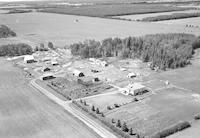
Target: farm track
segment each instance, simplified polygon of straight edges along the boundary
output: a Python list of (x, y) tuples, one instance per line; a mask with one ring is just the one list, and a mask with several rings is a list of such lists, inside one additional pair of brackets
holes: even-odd
[(93, 130), (100, 136), (103, 138), (117, 138), (116, 136), (107, 130), (97, 123), (93, 121), (93, 120), (89, 118), (85, 115), (76, 109), (71, 107), (70, 105), (71, 101), (63, 101), (58, 98), (51, 93), (47, 90), (42, 87), (35, 82), (36, 81), (35, 79), (31, 81), (30, 84), (38, 90), (45, 95), (50, 99), (62, 107), (67, 111), (80, 120), (89, 127)]

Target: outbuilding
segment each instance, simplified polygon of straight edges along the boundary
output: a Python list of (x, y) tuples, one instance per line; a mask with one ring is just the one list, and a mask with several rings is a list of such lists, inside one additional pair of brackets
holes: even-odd
[(44, 75), (43, 73), (42, 80), (46, 80), (53, 79), (55, 78), (53, 74), (54, 73), (45, 73)]
[(35, 62), (34, 57), (33, 55), (25, 55), (24, 58), (24, 63), (34, 63)]
[(74, 70), (73, 73), (73, 75), (77, 77), (81, 77), (85, 76), (84, 73), (78, 70)]
[(122, 94), (127, 95), (131, 95), (136, 96), (137, 95), (141, 95), (149, 91), (148, 90), (144, 85), (143, 85), (139, 83), (132, 83), (134, 84), (130, 84), (126, 87), (122, 89)]
[(51, 61), (51, 64), (54, 66), (56, 66), (60, 64), (56, 61)]
[(136, 74), (132, 72), (133, 73), (130, 73), (126, 76), (129, 78), (133, 78), (137, 76)]
[(51, 70), (51, 69), (47, 67), (43, 69), (43, 72), (47, 72)]

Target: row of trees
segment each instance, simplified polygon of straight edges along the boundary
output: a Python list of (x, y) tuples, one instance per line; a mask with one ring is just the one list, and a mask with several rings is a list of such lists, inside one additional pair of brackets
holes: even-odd
[(21, 43), (19, 44), (12, 44), (0, 46), (0, 56), (17, 56), (31, 54), (33, 53), (32, 47), (26, 44)]
[(4, 38), (17, 36), (16, 35), (16, 33), (11, 30), (11, 29), (4, 25), (0, 25), (0, 38)]
[(167, 68), (175, 68), (182, 67), (189, 64), (189, 60), (192, 56), (195, 49), (200, 47), (200, 37), (195, 37), (194, 35), (186, 34), (158, 34), (154, 35), (147, 35), (143, 37), (128, 37), (123, 39), (117, 38), (107, 38), (102, 41), (88, 40), (79, 43), (75, 43), (70, 46), (72, 55), (79, 56), (83, 58), (91, 58), (89, 57), (98, 58), (110, 57), (129, 58), (139, 58), (146, 62), (152, 62), (152, 67), (158, 67), (163, 70)]

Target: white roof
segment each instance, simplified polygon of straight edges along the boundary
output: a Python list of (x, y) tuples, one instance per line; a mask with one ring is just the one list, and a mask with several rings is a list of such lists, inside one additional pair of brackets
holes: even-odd
[(53, 73), (49, 72), (48, 73), (44, 73), (42, 76), (42, 77), (53, 76)]
[(133, 73), (129, 73), (128, 76), (136, 76), (136, 74), (132, 72)]
[(32, 55), (25, 55), (24, 57), (24, 61), (33, 60), (34, 60), (34, 56)]
[(130, 84), (126, 87), (132, 90), (136, 90), (140, 89), (145, 88), (145, 86), (139, 83), (132, 83), (134, 84)]
[(73, 69), (73, 73), (77, 75), (83, 72), (80, 71), (75, 69), (74, 71)]

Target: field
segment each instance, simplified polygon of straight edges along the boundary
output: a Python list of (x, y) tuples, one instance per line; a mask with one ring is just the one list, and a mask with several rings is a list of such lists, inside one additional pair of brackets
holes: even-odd
[(31, 88), (28, 84), (24, 77), (22, 72), (18, 69), (12, 66), (12, 64), (8, 62), (1, 58), (0, 61), (1, 66), (0, 69), (0, 103), (0, 138), (33, 138), (37, 137), (38, 138), (42, 138), (46, 137), (53, 138), (57, 137), (62, 138), (66, 137), (75, 138), (85, 137), (88, 138), (98, 138), (98, 136), (81, 124), (78, 123), (77, 120), (72, 117), (61, 108), (39, 92)]
[(192, 25), (194, 27), (198, 26), (199, 28), (200, 17), (196, 17), (194, 18), (180, 19), (174, 20), (160, 21), (159, 21), (155, 23), (170, 25), (176, 25), (187, 26), (185, 25), (189, 26)]
[(79, 15), (84, 16), (101, 17), (115, 16), (124, 15), (137, 14), (148, 13), (163, 12), (172, 11), (183, 10), (186, 8), (182, 8), (171, 5), (159, 4), (110, 4), (108, 5), (97, 5), (74, 7), (69, 6), (52, 8), (45, 8), (42, 10), (40, 10), (44, 12), (57, 13), (64, 14)]
[[(55, 45), (59, 47), (63, 47), (69, 44), (80, 41), (84, 41), (86, 39), (92, 39), (101, 40), (110, 37), (120, 37), (135, 36), (139, 36), (147, 34), (164, 33), (179, 33), (183, 32), (186, 33), (190, 33), (200, 35), (200, 31), (195, 28), (185, 28), (185, 26), (160, 24), (144, 23), (133, 22), (123, 21), (118, 20), (87, 17), (68, 15), (57, 14), (43, 13), (25, 13), (21, 14), (0, 14), (1, 24), (7, 25), (16, 32), (19, 36), (15, 39), (21, 40), (25, 40), (35, 44), (36, 45), (42, 43), (46, 43), (51, 40)], [(75, 21), (78, 20), (78, 22)]]
[(117, 16), (112, 16), (115, 18), (125, 19), (130, 20), (142, 20), (144, 18), (150, 17), (154, 17), (162, 15), (170, 15), (176, 13), (192, 13), (199, 12), (199, 10), (185, 10), (183, 11), (178, 11), (166, 12), (152, 13), (141, 14), (131, 15)]

